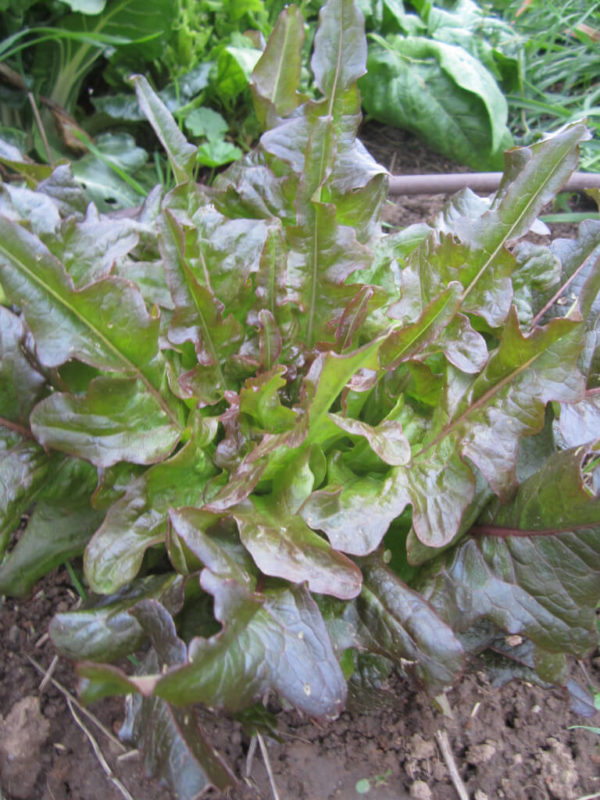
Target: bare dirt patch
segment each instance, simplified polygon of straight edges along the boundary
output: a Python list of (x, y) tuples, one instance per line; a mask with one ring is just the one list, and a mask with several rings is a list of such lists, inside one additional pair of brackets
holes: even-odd
[[(358, 800), (362, 795), (372, 800), (455, 800), (458, 796), (435, 735), (446, 730), (454, 762), (472, 800), (571, 800), (600, 790), (600, 754), (597, 737), (583, 730), (569, 730), (569, 726), (587, 722), (570, 711), (568, 700), (559, 690), (546, 691), (526, 683), (513, 682), (501, 688), (493, 686), (483, 670), (474, 664), (472, 673), (448, 695), (451, 719), (434, 708), (427, 697), (413, 690), (396, 675), (367, 701), (351, 703), (348, 711), (329, 724), (318, 724), (289, 712), (278, 713), (279, 741), (265, 740), (280, 800)], [(47, 669), (53, 658), (52, 646), (43, 637), (56, 606), (65, 609), (77, 603), (66, 573), (61, 569), (44, 580), (32, 598), (23, 604), (6, 599), (0, 612), (0, 635), (4, 644), (0, 661), (0, 782), (5, 800), (122, 800), (126, 797), (114, 782), (119, 780), (135, 800), (167, 800), (169, 794), (155, 781), (145, 779), (141, 757), (121, 758), (122, 752), (80, 712), (76, 711), (102, 750), (113, 778), (102, 766), (90, 742), (73, 717), (63, 694), (50, 682), (40, 691), (41, 676), (26, 657), (30, 656)], [(269, 780), (258, 748), (247, 777), (249, 741), (238, 722), (225, 719), (215, 723), (209, 733), (239, 775), (243, 787), (230, 800), (266, 800), (272, 796)], [(97, 703), (92, 710), (112, 734), (117, 733), (124, 715), (121, 700)], [(71, 665), (60, 661), (52, 676), (72, 691), (76, 680)], [(600, 657), (586, 662), (592, 680), (600, 684)], [(581, 669), (574, 663), (572, 675), (581, 681)], [(220, 800), (221, 794), (211, 793), (210, 800)], [(356, 789), (369, 789), (361, 795)]]

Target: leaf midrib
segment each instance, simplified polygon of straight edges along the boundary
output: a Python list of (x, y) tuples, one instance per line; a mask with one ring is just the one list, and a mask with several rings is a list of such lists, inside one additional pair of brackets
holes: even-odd
[(279, 85), (283, 75), (284, 71), (282, 67), (285, 61), (285, 57), (287, 53), (289, 41), (291, 37), (291, 31), (293, 20), (289, 16), (289, 9), (288, 11), (288, 24), (285, 29), (284, 42), (281, 48), (277, 71), (272, 93), (273, 101), (277, 112), (278, 99), (279, 89)]
[(53, 298), (56, 304), (63, 307), (73, 316), (105, 346), (107, 350), (117, 357), (125, 367), (126, 371), (135, 374), (155, 399), (174, 425), (180, 430), (182, 430), (181, 424), (165, 400), (142, 370), (132, 362), (95, 326), (90, 323), (82, 314), (54, 289), (42, 280), (36, 273), (31, 271), (23, 261), (6, 249), (2, 240), (0, 238), (0, 252), (34, 283)]
[(447, 425), (427, 446), (423, 448), (413, 456), (413, 460), (421, 456), (435, 446), (446, 437), (452, 434), (457, 427), (472, 414), (486, 405), (491, 400), (506, 386), (514, 381), (538, 359), (548, 351), (545, 350), (535, 355), (515, 370), (501, 380), (487, 391), (454, 420)]
[[(537, 190), (531, 196), (521, 213), (510, 225), (508, 229), (502, 237), (495, 248), (464, 292), (461, 299), (461, 303), (465, 303), (464, 302), (477, 283), (496, 258), (503, 247), (510, 239), (514, 231), (522, 221), (537, 199), (557, 172), (563, 165), (565, 155), (564, 152), (560, 159), (556, 159), (555, 164), (543, 182), (539, 185)], [(509, 188), (514, 189), (514, 184)], [(520, 179), (523, 175), (521, 172)]]
[[(197, 314), (204, 344), (208, 350), (213, 361), (223, 390), (227, 388), (216, 346), (212, 338), (209, 325), (204, 315), (197, 297), (196, 286), (200, 286), (195, 274), (185, 256), (185, 236), (173, 214), (168, 209), (165, 214), (170, 232), (174, 243), (177, 256), (186, 286)], [(209, 274), (202, 247), (199, 246), (200, 258), (206, 284), (203, 288), (212, 295)]]
[[(336, 98), (337, 90), (337, 86), (341, 70), (341, 61), (343, 49), (344, 25), (344, 20), (342, 18), (342, 22), (339, 28), (336, 69), (334, 73), (328, 111), (328, 116), (333, 117), (333, 109)], [(342, 8), (342, 17), (343, 17), (343, 6)]]

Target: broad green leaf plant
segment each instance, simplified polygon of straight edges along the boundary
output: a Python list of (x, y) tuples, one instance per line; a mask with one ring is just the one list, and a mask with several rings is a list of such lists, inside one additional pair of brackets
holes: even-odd
[[(393, 667), (436, 697), (458, 680), (471, 660), (517, 633), (530, 649), (531, 677), (563, 686), (567, 655), (583, 656), (597, 644), (595, 620), (600, 568), (599, 342), (600, 222), (582, 223), (578, 238), (540, 246), (524, 238), (576, 165), (586, 128), (578, 122), (531, 146), (506, 153), (504, 181), (490, 201), (463, 191), (435, 219), (398, 233), (383, 234), (380, 217), (389, 178), (356, 137), (361, 111), (357, 81), (365, 73), (366, 43), (362, 16), (352, 0), (329, 0), (321, 12), (311, 63), (318, 99), (299, 94), (304, 27), (297, 7), (284, 9), (253, 75), (253, 99), (264, 130), (259, 147), (229, 168), (210, 189), (193, 182), (197, 152), (143, 76), (134, 78), (138, 101), (168, 156), (177, 185), (166, 194), (159, 185), (129, 217), (101, 214), (86, 198), (64, 163), (34, 185), (3, 184), (0, 195), (0, 280), (6, 301), (0, 308), (0, 544), (0, 593), (23, 597), (46, 571), (80, 554), (90, 597), (82, 609), (56, 614), (50, 632), (58, 652), (78, 662), (84, 699), (127, 694), (128, 714), (123, 733), (144, 747), (148, 769), (168, 780), (175, 797), (192, 800), (208, 786), (232, 787), (237, 779), (202, 730), (201, 718), (211, 710), (256, 718), (256, 705), (271, 695), (315, 718), (334, 718), (345, 706), (348, 679), (359, 689), (366, 658), (382, 673)], [(138, 667), (125, 671), (119, 660), (137, 652)], [(27, 509), (28, 524), (12, 536)]]
[[(4, 0), (0, 10), (0, 164), (28, 175), (31, 153), (53, 165), (68, 156), (84, 155), (73, 163), (73, 172), (101, 211), (137, 204), (149, 191), (162, 164), (158, 152), (152, 165), (147, 151), (134, 143), (132, 130), (144, 145), (144, 133), (152, 135), (127, 78), (134, 72), (145, 73), (160, 89), (159, 96), (191, 136), (199, 139), (198, 165), (216, 168), (240, 158), (243, 152), (226, 138), (230, 125), (240, 142), (252, 141), (258, 130), (250, 105), (249, 79), (271, 26), (270, 15), (277, 17), (273, 2), (268, 10), (261, 0), (157, 0), (150, 5), (142, 0), (70, 0), (63, 4), (48, 0), (34, 5), (20, 0)], [(209, 105), (228, 111), (228, 122)]]
[(504, 150), (512, 145), (512, 137), (507, 125), (509, 108), (504, 94), (517, 89), (522, 70), (520, 53), (524, 41), (509, 24), (490, 13), (485, 4), (464, 0), (435, 4), (429, 0), (411, 0), (409, 8), (400, 0), (360, 0), (359, 4), (366, 16), (369, 33), (368, 73), (361, 80), (364, 109), (374, 119), (412, 132), (437, 152), (454, 161), (466, 164), (476, 170), (501, 169)]

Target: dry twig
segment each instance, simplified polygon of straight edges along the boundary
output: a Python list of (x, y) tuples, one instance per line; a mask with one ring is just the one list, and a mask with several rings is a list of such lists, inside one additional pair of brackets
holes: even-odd
[(445, 730), (438, 730), (435, 735), (439, 747), (449, 772), (453, 784), (456, 790), (460, 800), (469, 800), (469, 796), (466, 788), (458, 771), (451, 748), (448, 736)]
[(125, 800), (135, 800), (121, 781), (116, 777), (106, 760), (97, 742), (91, 733), (86, 727), (82, 721), (77, 715), (75, 711), (73, 702), (68, 696), (66, 700), (70, 712), (75, 722), (87, 737), (91, 745), (95, 755), (102, 769), (109, 780), (121, 794)]
[(58, 657), (59, 656), (55, 655), (52, 660), (39, 686), (39, 691), (43, 692), (48, 684), (52, 680), (52, 675), (58, 663)]
[[(110, 732), (96, 716), (78, 702), (76, 698), (61, 684), (53, 678), (50, 678), (50, 681), (55, 688), (82, 713), (87, 716), (106, 737), (119, 749), (124, 753), (128, 751), (121, 741)], [(46, 672), (37, 661), (30, 656), (26, 656), (32, 665), (45, 677)]]
[(274, 800), (280, 800), (275, 783), (273, 774), (267, 749), (262, 736), (260, 733), (256, 733), (256, 737), (258, 741), (265, 764)]
[(253, 761), (256, 749), (257, 743), (257, 739), (252, 736), (249, 746), (246, 758), (245, 775), (246, 778), (250, 778), (252, 771)]

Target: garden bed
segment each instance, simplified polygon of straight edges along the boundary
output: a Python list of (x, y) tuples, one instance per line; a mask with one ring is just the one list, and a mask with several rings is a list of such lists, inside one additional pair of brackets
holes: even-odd
[[(472, 672), (447, 698), (452, 718), (434, 709), (428, 699), (394, 676), (373, 697), (354, 702), (337, 721), (318, 725), (290, 713), (278, 713), (279, 741), (266, 742), (280, 800), (318, 800), (360, 797), (357, 787), (371, 800), (400, 800), (405, 797), (451, 800), (459, 796), (436, 737), (446, 730), (454, 763), (471, 799), (569, 800), (600, 791), (600, 761), (597, 736), (583, 730), (569, 730), (569, 726), (587, 722), (570, 711), (568, 699), (556, 690), (545, 691), (526, 683), (494, 686), (480, 665), (474, 664)], [(0, 750), (1, 786), (5, 800), (109, 800), (132, 797), (136, 800), (167, 800), (166, 790), (143, 777), (143, 761), (138, 754), (124, 759), (116, 744), (83, 715), (49, 679), (40, 690), (41, 677), (30, 658), (47, 670), (53, 659), (53, 649), (45, 634), (52, 614), (72, 608), (78, 600), (66, 571), (59, 569), (40, 583), (27, 603), (5, 600), (0, 610), (0, 635), (4, 644), (0, 658)], [(458, 171), (462, 168), (436, 156), (407, 134), (374, 124), (365, 128), (364, 137), (374, 157), (396, 174)], [(271, 798), (271, 787), (259, 749), (249, 764), (249, 742), (239, 723), (225, 720), (212, 734), (244, 786), (233, 798)], [(385, 220), (398, 229), (426, 219), (442, 207), (443, 195), (400, 197), (386, 209)], [(92, 710), (114, 736), (123, 718), (122, 702), (115, 700), (98, 703)], [(583, 670), (600, 686), (600, 660), (597, 654), (582, 666), (573, 663), (573, 678), (585, 684)], [(77, 681), (68, 662), (58, 662), (51, 677), (73, 693)], [(105, 765), (75, 716), (96, 741), (106, 760)], [(569, 229), (560, 229), (560, 235), (569, 235)]]
[[(280, 800), (348, 800), (361, 797), (355, 788), (371, 787), (364, 796), (372, 800), (402, 800), (410, 797), (454, 800), (458, 797), (435, 737), (440, 730), (448, 734), (455, 764), (472, 800), (571, 800), (600, 790), (600, 756), (596, 736), (583, 730), (569, 730), (569, 726), (588, 722), (570, 711), (568, 699), (556, 690), (547, 691), (526, 683), (512, 682), (501, 688), (494, 686), (481, 668), (476, 668), (448, 697), (452, 719), (433, 709), (427, 698), (394, 677), (384, 689), (327, 725), (316, 725), (291, 713), (278, 714), (280, 741), (266, 743)], [(40, 692), (42, 678), (28, 658), (47, 668), (53, 660), (53, 647), (43, 636), (54, 611), (72, 607), (77, 600), (66, 571), (59, 569), (42, 582), (28, 602), (5, 601), (0, 614), (0, 636), (4, 644), (0, 664), (0, 712), (14, 722), (17, 704), (39, 704), (41, 716), (30, 711), (20, 725), (0, 726), (1, 753), (21, 747), (25, 757), (15, 764), (9, 781), (3, 760), (2, 800), (123, 800), (128, 797), (111, 780), (82, 729), (78, 726), (61, 691), (51, 682)], [(75, 707), (75, 713), (95, 739), (105, 757), (114, 778), (119, 780), (135, 800), (166, 800), (169, 796), (157, 782), (145, 779), (141, 757), (122, 758), (119, 749)], [(239, 723), (226, 720), (212, 733), (242, 780), (246, 777), (248, 742)], [(272, 790), (258, 749), (252, 763), (249, 784), (230, 800), (270, 800)], [(123, 719), (122, 702), (113, 700), (96, 703), (91, 710), (114, 735)], [(52, 677), (73, 692), (76, 679), (68, 662), (60, 662)], [(584, 665), (596, 685), (600, 684), (600, 659), (597, 655)], [(583, 680), (580, 666), (573, 664), (573, 678)], [(214, 792), (209, 799), (221, 800), (222, 796)]]

